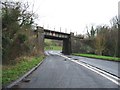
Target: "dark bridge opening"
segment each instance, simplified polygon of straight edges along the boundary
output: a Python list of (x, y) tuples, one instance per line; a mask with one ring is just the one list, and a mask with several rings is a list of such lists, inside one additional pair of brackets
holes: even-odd
[(71, 48), (70, 44), (71, 46), (70, 38), (70, 34), (65, 33), (56, 31), (52, 31), (50, 30), (44, 29), (44, 38), (49, 39), (55, 40), (59, 40), (63, 42), (62, 47), (62, 53), (66, 54), (70, 54), (71, 52)]

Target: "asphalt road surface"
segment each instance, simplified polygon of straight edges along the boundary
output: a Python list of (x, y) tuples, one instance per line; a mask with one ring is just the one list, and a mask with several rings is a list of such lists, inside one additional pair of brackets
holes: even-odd
[(118, 72), (120, 68), (120, 62), (110, 61), (98, 59), (89, 58), (77, 56), (68, 55), (68, 57), (71, 57), (72, 59), (76, 59), (76, 60), (84, 62), (97, 67), (102, 69), (115, 75), (120, 77), (120, 73)]
[[(47, 57), (41, 65), (31, 74), (25, 79), (30, 80), (29, 82), (24, 82), (22, 81), (18, 84), (19, 88), (118, 88), (118, 85), (113, 82), (110, 80), (104, 77), (99, 74), (92, 71), (78, 64), (71, 61), (66, 58), (62, 57), (63, 56), (58, 55), (58, 52), (50, 51), (46, 52), (47, 56), (48, 55)], [(78, 57), (76, 58), (80, 58), (82, 57)], [(82, 59), (84, 59), (83, 57)]]

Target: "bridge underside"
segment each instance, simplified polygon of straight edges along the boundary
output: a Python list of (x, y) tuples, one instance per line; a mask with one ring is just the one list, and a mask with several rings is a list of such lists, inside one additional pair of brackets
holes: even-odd
[(69, 38), (60, 38), (53, 36), (44, 35), (44, 38), (48, 39), (61, 40), (63, 41), (62, 53), (67, 55), (71, 54), (71, 45), (70, 47), (71, 44)]
[(63, 40), (65, 38), (60, 38), (52, 36), (44, 35), (44, 38), (49, 39), (59, 40)]

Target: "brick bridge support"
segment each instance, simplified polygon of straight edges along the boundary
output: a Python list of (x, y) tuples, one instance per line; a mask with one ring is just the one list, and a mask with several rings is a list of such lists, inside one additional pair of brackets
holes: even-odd
[[(81, 43), (81, 39), (77, 37), (74, 36), (74, 33), (70, 33), (68, 36), (70, 37), (62, 39), (63, 41), (63, 45), (62, 52), (63, 54), (67, 54), (68, 55), (72, 53), (76, 53), (80, 51), (80, 47), (82, 46)], [(37, 31), (38, 45), (38, 49), (42, 55), (43, 53), (44, 55), (44, 41), (45, 35), (44, 37), (45, 32), (44, 34), (44, 28), (40, 27), (37, 27)]]
[(67, 54), (68, 55), (72, 53), (72, 45), (73, 47), (72, 43), (74, 42), (72, 42), (74, 35), (74, 33), (70, 33), (70, 34), (69, 38), (63, 40), (63, 46), (62, 50), (63, 54)]
[(37, 37), (38, 41), (37, 45), (38, 43), (37, 47), (39, 51), (40, 54), (44, 54), (44, 29), (41, 27), (37, 27)]
[(71, 54), (71, 42), (69, 38), (68, 39), (64, 39), (63, 42), (63, 44), (62, 53), (67, 55)]

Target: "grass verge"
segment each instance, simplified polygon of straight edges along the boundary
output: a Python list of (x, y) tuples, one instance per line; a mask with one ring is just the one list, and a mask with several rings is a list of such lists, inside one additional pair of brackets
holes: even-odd
[(46, 45), (45, 50), (62, 50), (62, 46), (47, 46)]
[(120, 58), (107, 56), (103, 56), (91, 54), (83, 54), (73, 53), (72, 55), (80, 56), (93, 58), (106, 60), (116, 61), (120, 61)]
[(39, 63), (44, 59), (44, 56), (39, 57), (35, 58), (36, 57), (32, 58), (28, 58), (30, 59), (26, 58), (21, 60), (14, 65), (7, 65), (3, 66), (2, 71), (2, 85), (4, 86), (17, 79), (21, 76), (25, 74), (25, 73), (31, 69)]

